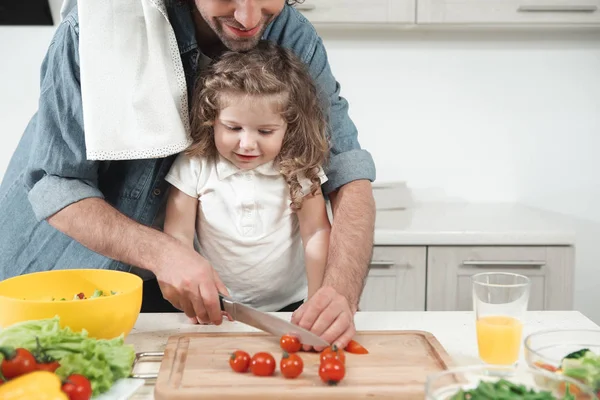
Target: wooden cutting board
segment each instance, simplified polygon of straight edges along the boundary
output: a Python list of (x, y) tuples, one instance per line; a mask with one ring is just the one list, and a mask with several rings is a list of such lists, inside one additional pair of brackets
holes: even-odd
[[(330, 386), (321, 381), (318, 375), (319, 355), (313, 352), (299, 352), (304, 364), (303, 374), (295, 379), (286, 379), (280, 374), (279, 367), (282, 351), (279, 346), (279, 339), (265, 333), (190, 333), (169, 337), (155, 386), (155, 399), (160, 400), (217, 399), (225, 400), (232, 399), (348, 399), (375, 398), (400, 399), (423, 399), (426, 375), (447, 369), (453, 365), (448, 354), (431, 333), (420, 331), (361, 331), (354, 338), (369, 350), (369, 354), (361, 355), (346, 353), (346, 374), (344, 380), (335, 386)], [(229, 355), (236, 349), (246, 350), (251, 356), (256, 352), (263, 351), (271, 352), (277, 362), (275, 374), (269, 377), (260, 377), (249, 373), (237, 373), (229, 368)]]

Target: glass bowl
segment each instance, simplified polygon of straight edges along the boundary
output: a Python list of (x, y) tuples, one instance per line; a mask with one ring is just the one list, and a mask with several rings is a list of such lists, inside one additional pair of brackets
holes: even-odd
[(524, 345), (524, 350), (526, 362), (531, 368), (538, 369), (543, 368), (551, 370), (560, 366), (563, 358), (567, 355), (585, 348), (590, 350), (597, 354), (600, 354), (600, 330), (584, 329), (580, 330), (549, 330), (537, 332), (529, 335), (525, 338)]
[[(539, 393), (546, 392), (553, 396), (538, 397), (545, 400), (573, 400), (598, 400), (593, 391), (581, 383), (570, 378), (544, 370), (535, 370), (531, 368), (518, 368), (506, 366), (475, 365), (475, 366), (460, 367), (427, 376), (425, 387), (425, 400), (461, 400), (471, 398), (467, 395), (461, 394), (461, 390), (465, 392), (479, 387), (479, 396), (473, 396), (472, 398), (491, 400), (499, 398), (516, 399), (523, 399), (524, 397), (516, 396), (514, 390), (510, 397), (504, 397), (493, 391), (493, 387), (506, 386), (502, 384), (502, 380), (507, 381), (509, 385), (517, 385), (528, 391), (532, 390)], [(572, 397), (566, 396), (567, 388)]]

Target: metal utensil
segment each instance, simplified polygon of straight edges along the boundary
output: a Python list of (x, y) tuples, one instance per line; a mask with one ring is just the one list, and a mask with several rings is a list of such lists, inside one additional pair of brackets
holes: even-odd
[(288, 334), (296, 336), (302, 344), (313, 346), (329, 346), (329, 343), (317, 335), (307, 330), (271, 314), (260, 311), (253, 308), (237, 302), (230, 298), (219, 294), (219, 297), (221, 310), (227, 312), (233, 319), (277, 336)]

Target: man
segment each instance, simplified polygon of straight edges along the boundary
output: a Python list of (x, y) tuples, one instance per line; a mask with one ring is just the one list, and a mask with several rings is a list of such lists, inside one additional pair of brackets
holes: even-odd
[[(42, 65), (39, 109), (30, 122), (13, 156), (0, 188), (0, 279), (31, 272), (63, 268), (98, 268), (131, 271), (145, 278), (143, 312), (159, 312), (174, 307), (199, 320), (218, 324), (222, 321), (216, 296), (209, 284), (219, 280), (197, 253), (160, 231), (160, 217), (168, 187), (164, 179), (175, 157), (99, 161), (87, 159), (80, 77), (79, 23), (77, 9), (73, 9), (59, 26)], [(313, 28), (303, 16), (282, 0), (176, 0), (167, 4), (168, 17), (177, 41), (188, 90), (192, 87), (197, 71), (205, 60), (216, 57), (225, 50), (244, 51), (256, 45), (261, 38), (274, 41), (293, 50), (306, 63), (319, 88), (330, 99), (331, 159), (325, 171), (329, 179), (322, 189), (330, 199), (334, 216), (324, 285), (313, 297), (294, 312), (292, 322), (311, 330), (330, 342), (345, 346), (355, 333), (353, 316), (357, 309), (371, 253), (374, 225), (374, 204), (370, 182), (375, 179), (375, 167), (370, 154), (360, 148), (355, 127), (348, 115), (347, 102), (339, 96), (340, 87), (331, 73), (323, 44)]]

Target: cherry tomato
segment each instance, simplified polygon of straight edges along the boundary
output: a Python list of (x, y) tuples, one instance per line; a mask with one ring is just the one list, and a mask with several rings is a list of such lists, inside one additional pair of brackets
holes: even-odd
[(368, 350), (361, 345), (357, 342), (353, 340), (351, 340), (348, 344), (344, 350), (347, 352), (355, 354), (369, 354)]
[(555, 372), (559, 369), (551, 365), (540, 362), (535, 362), (534, 364), (538, 367), (549, 371), (551, 372)]
[(270, 353), (264, 352), (259, 352), (254, 354), (250, 362), (250, 370), (254, 375), (261, 376), (269, 376), (273, 374), (276, 366), (276, 362), (274, 358)]
[(320, 359), (321, 363), (329, 359), (338, 359), (343, 363), (345, 363), (345, 354), (343, 350), (338, 348), (335, 344), (331, 346), (324, 349), (320, 354)]
[(52, 362), (43, 363), (39, 363), (37, 366), (37, 370), (42, 370), (51, 372), (55, 372), (60, 366), (60, 365), (58, 361), (50, 361)]
[(280, 362), (280, 369), (285, 378), (289, 378), (291, 379), (295, 378), (301, 374), (303, 370), (303, 362), (300, 356), (294, 353), (290, 354), (284, 351), (282, 358)]
[(37, 362), (34, 356), (27, 350), (23, 348), (12, 349), (4, 347), (1, 347), (0, 352), (4, 357), (0, 369), (2, 374), (7, 380), (35, 371), (37, 366)]
[(296, 337), (292, 335), (283, 335), (280, 340), (280, 346), (285, 352), (290, 353), (294, 353), (300, 351), (302, 345), (299, 339)]
[(67, 394), (70, 400), (87, 400), (91, 399), (92, 393), (92, 389), (90, 381), (84, 376), (79, 374), (72, 374), (67, 377), (66, 382), (62, 386), (62, 391)]
[(232, 353), (229, 359), (229, 363), (232, 369), (236, 372), (241, 372), (239, 373), (245, 372), (248, 370), (250, 363), (250, 356), (246, 351), (237, 350)]
[(331, 385), (335, 385), (344, 378), (345, 372), (345, 367), (343, 363), (338, 359), (328, 359), (321, 363), (319, 370), (319, 375), (322, 380), (327, 383)]

